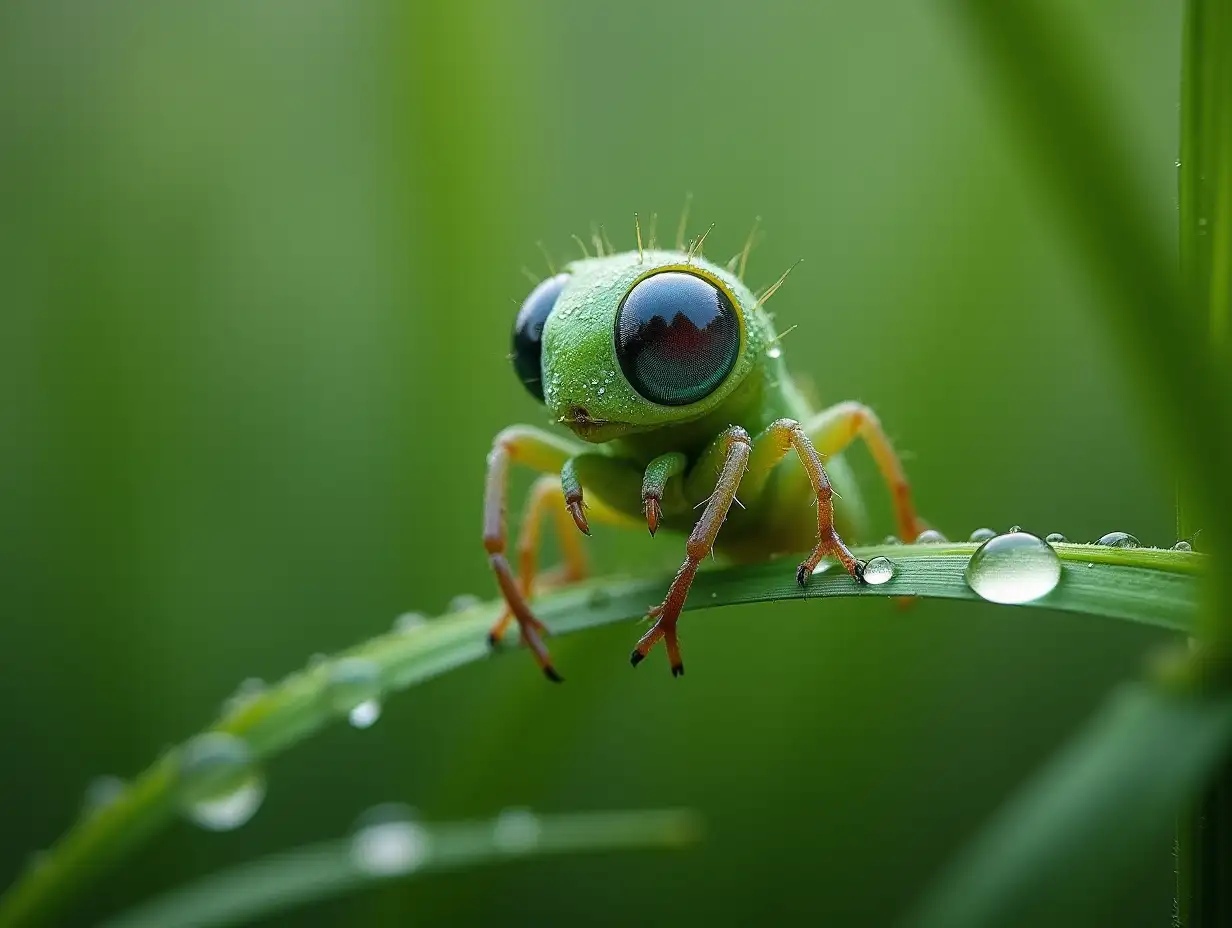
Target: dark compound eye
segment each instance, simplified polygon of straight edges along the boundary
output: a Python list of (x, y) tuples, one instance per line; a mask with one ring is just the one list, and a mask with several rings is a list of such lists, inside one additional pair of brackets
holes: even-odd
[(641, 280), (624, 297), (616, 317), (616, 355), (627, 380), (645, 398), (662, 405), (686, 405), (700, 401), (714, 391), (730, 373), (739, 352), (740, 332), (737, 315), (727, 295), (708, 280), (688, 272), (666, 271)]
[(541, 282), (524, 301), (516, 317), (512, 333), (512, 360), (515, 372), (528, 391), (540, 401), (544, 400), (541, 365), (542, 345), (542, 334), (545, 323), (568, 279), (568, 275), (562, 273)]

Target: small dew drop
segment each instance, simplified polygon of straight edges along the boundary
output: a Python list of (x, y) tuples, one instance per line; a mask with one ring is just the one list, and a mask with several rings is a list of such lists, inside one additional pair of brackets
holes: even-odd
[(479, 597), (472, 594), (459, 594), (450, 600), (447, 607), (447, 611), (452, 612), (460, 612), (474, 607), (480, 605), (482, 601)]
[(227, 715), (238, 711), (259, 697), (267, 688), (265, 681), (256, 677), (250, 677), (241, 682), (234, 693), (223, 702), (222, 714)]
[(380, 670), (374, 661), (358, 657), (347, 657), (337, 661), (330, 669), (326, 691), (327, 697), (335, 711), (347, 714), (350, 724), (357, 728), (368, 728), (380, 718), (381, 708), (378, 699), (380, 688)]
[(1181, 540), (1171, 547), (1173, 551), (1192, 552), (1193, 550), (1192, 546), (1189, 541)]
[(915, 544), (946, 543), (948, 540), (941, 532), (934, 529), (927, 529), (919, 534), (915, 540)]
[(899, 545), (903, 542), (896, 535), (886, 535), (882, 542), (883, 545)]
[(889, 581), (894, 576), (894, 567), (890, 559), (883, 556), (877, 556), (872, 558), (863, 565), (863, 577), (865, 582), (872, 585), (881, 585)]
[(981, 543), (990, 539), (996, 536), (996, 531), (990, 528), (978, 528), (971, 533), (968, 540), (971, 542)]
[(766, 352), (767, 357), (771, 359), (779, 359), (782, 355), (782, 349), (778, 341), (771, 343)]
[(1020, 525), (1014, 525), (1011, 526), (1008, 532), (1010, 534), (1022, 533), (1022, 529)]
[(112, 805), (123, 793), (125, 789), (125, 782), (116, 776), (106, 775), (93, 778), (88, 784), (83, 798), (82, 809), (82, 817), (88, 817), (95, 814)]
[(1043, 540), (1029, 533), (1015, 532), (998, 536), (983, 543), (972, 556), (965, 570), (965, 579), (971, 589), (982, 598), (997, 603), (1018, 604), (1031, 602), (1051, 592), (1057, 585), (1061, 576), (1061, 565), (1057, 553)]
[(1138, 548), (1140, 543), (1136, 537), (1127, 533), (1118, 531), (1108, 533), (1102, 536), (1096, 543), (1098, 545), (1119, 548)]
[(389, 803), (372, 808), (359, 817), (354, 827), (351, 840), (351, 859), (356, 868), (365, 875), (375, 878), (393, 877), (407, 874), (419, 868), (427, 858), (430, 844), (428, 834), (415, 822), (413, 810), (401, 803)]
[(394, 622), (393, 626), (393, 630), (398, 633), (406, 633), (411, 632), (423, 627), (428, 624), (427, 618), (419, 612), (407, 612), (397, 617)]
[(600, 387), (598, 391), (599, 396), (600, 395), (604, 395), (606, 391), (606, 387)]
[(1051, 533), (1046, 536), (1045, 541), (1051, 544), (1067, 543), (1067, 537), (1060, 533)]
[(540, 841), (542, 827), (538, 817), (531, 810), (523, 808), (509, 808), (501, 812), (493, 824), (492, 842), (498, 851), (508, 854), (526, 853), (534, 849)]
[(198, 735), (185, 746), (179, 761), (178, 799), (182, 812), (199, 827), (214, 831), (227, 831), (241, 826), (250, 820), (262, 803), (265, 793), (264, 779), (255, 766), (251, 751), (245, 741), (227, 733), (215, 731)]
[(348, 721), (351, 726), (358, 729), (366, 729), (379, 720), (381, 713), (381, 703), (375, 699), (369, 699), (355, 706), (348, 714)]

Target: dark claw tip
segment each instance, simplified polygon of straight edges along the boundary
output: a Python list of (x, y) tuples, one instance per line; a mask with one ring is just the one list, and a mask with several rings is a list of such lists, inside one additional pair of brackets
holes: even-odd
[(683, 664), (679, 664), (672, 666), (671, 671), (673, 677), (680, 677), (684, 675), (684, 668)]
[(489, 633), (486, 640), (489, 647), (494, 649), (498, 647), (500, 643), (500, 639), (498, 635), (494, 633)]
[(630, 660), (631, 665), (635, 667), (643, 661), (646, 656), (636, 649), (631, 653)]
[(806, 587), (810, 576), (811, 576), (811, 570), (806, 563), (802, 563), (797, 569), (796, 580), (799, 586)]
[(865, 562), (857, 560), (853, 571), (854, 578), (858, 584), (864, 585), (868, 582), (865, 579), (864, 574)]
[(564, 683), (564, 678), (550, 665), (543, 669), (545, 677), (552, 682), (557, 683)]

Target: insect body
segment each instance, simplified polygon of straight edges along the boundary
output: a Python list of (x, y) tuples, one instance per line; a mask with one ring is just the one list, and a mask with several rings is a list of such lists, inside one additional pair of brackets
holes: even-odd
[[(513, 364), (521, 381), (571, 437), (520, 424), (498, 434), (488, 459), (484, 512), (484, 544), (508, 609), (489, 636), (494, 644), (512, 620), (548, 678), (559, 680), (542, 639), (545, 630), (528, 605), (536, 580), (538, 535), (545, 516), (554, 515), (564, 554), (563, 581), (579, 580), (586, 570), (578, 531), (589, 536), (591, 519), (622, 524), (642, 518), (653, 536), (661, 527), (687, 534), (685, 558), (662, 603), (648, 612), (654, 623), (631, 654), (635, 666), (663, 639), (674, 676), (683, 673), (676, 623), (700, 563), (713, 550), (736, 561), (765, 560), (774, 553), (812, 548), (796, 573), (802, 587), (823, 558), (834, 557), (860, 583), (863, 569), (839, 536), (863, 527), (858, 495), (839, 453), (856, 437), (864, 439), (893, 498), (900, 534), (910, 540), (925, 527), (916, 514), (901, 464), (872, 410), (852, 401), (814, 412), (787, 373), (765, 302), (779, 285), (756, 297), (742, 281), (747, 246), (738, 267), (724, 270), (689, 250), (641, 249), (636, 251), (577, 260), (535, 288), (520, 309), (513, 331)], [(508, 468), (515, 461), (543, 474), (531, 490), (519, 545), (520, 573), (516, 578), (506, 556), (505, 508)], [(843, 491), (838, 511), (831, 475)]]

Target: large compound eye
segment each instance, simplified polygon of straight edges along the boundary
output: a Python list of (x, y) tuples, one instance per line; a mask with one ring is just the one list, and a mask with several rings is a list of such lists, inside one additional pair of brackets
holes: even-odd
[(540, 402), (544, 401), (541, 364), (543, 328), (569, 276), (562, 273), (541, 282), (524, 301), (516, 317), (512, 333), (512, 360), (515, 372), (528, 391)]
[(728, 296), (710, 281), (689, 272), (664, 271), (639, 281), (623, 299), (616, 318), (616, 353), (624, 375), (638, 393), (657, 404), (673, 406), (696, 403), (714, 391), (733, 369), (739, 351), (740, 329), (737, 315)]

